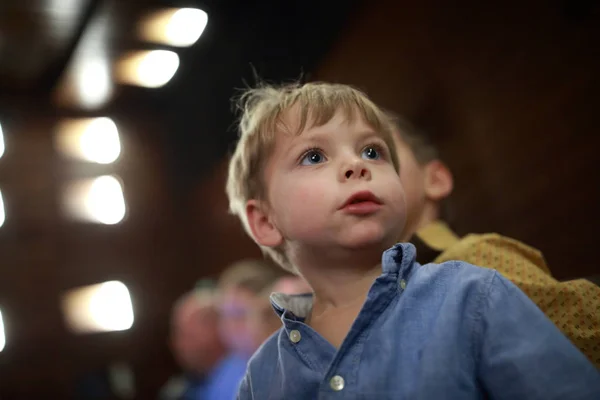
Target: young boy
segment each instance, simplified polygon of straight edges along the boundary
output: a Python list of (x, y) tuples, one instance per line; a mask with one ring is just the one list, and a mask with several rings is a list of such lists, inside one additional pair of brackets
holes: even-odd
[(348, 86), (313, 83), (300, 86), (264, 87), (248, 91), (242, 98), (243, 113), (240, 125), (241, 137), (231, 161), (227, 186), (231, 210), (240, 217), (251, 237), (283, 267), (300, 273), (314, 290), (314, 296), (273, 295), (272, 302), (284, 325), (252, 358), (238, 397), (242, 399), (299, 399), (330, 398), (359, 399), (415, 398), (600, 399), (600, 374), (521, 291), (494, 271), (456, 261), (422, 266), (415, 262), (415, 247), (409, 243), (394, 244), (402, 232), (406, 217), (405, 203), (389, 120), (364, 94)]
[(600, 287), (585, 279), (560, 282), (553, 278), (540, 252), (516, 240), (492, 233), (468, 235), (460, 238), (443, 222), (442, 203), (452, 194), (453, 180), (451, 170), (440, 158), (436, 148), (427, 135), (402, 118), (388, 113), (395, 126), (394, 140), (400, 165), (400, 178), (406, 195), (407, 211), (407, 223), (400, 241), (410, 241), (417, 248), (417, 260), (420, 264), (437, 263), (452, 260), (460, 260), (476, 265), (494, 269), (520, 288), (588, 358), (600, 369)]

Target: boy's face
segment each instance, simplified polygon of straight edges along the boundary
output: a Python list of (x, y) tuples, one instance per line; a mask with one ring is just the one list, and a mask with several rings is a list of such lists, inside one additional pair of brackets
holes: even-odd
[[(340, 110), (326, 125), (309, 127), (298, 135), (279, 133), (273, 153), (265, 169), (265, 180), (267, 187), (267, 219), (281, 239), (280, 243), (269, 242), (269, 245), (280, 245), (284, 240), (290, 249), (303, 246), (326, 251), (338, 249), (376, 249), (381, 251), (396, 243), (405, 222), (405, 206), (404, 195), (400, 179), (391, 161), (390, 150), (380, 135), (358, 116), (351, 123)], [(292, 128), (298, 125), (298, 116), (289, 111), (284, 122)]]

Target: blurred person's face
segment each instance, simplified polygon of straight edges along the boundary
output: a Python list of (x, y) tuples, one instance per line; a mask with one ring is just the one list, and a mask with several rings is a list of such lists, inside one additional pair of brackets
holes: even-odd
[(312, 293), (312, 289), (305, 280), (304, 278), (297, 276), (281, 277), (274, 285), (273, 288), (273, 292), (278, 292), (293, 295), (299, 294)]
[(255, 303), (257, 300), (257, 296), (247, 289), (236, 287), (231, 287), (223, 289), (220, 305), (220, 329), (221, 335), (227, 347), (234, 352), (246, 356), (250, 356), (256, 350), (256, 346), (250, 326)]
[(253, 339), (255, 349), (256, 349), (277, 330), (282, 326), (281, 321), (273, 309), (269, 298), (265, 297), (260, 297), (255, 301), (249, 324), (250, 333)]
[(223, 348), (218, 329), (218, 315), (215, 309), (205, 305), (198, 304), (194, 299), (190, 299), (179, 307), (174, 313), (171, 330), (171, 344), (175, 359), (184, 370), (201, 374), (210, 370), (223, 354)]

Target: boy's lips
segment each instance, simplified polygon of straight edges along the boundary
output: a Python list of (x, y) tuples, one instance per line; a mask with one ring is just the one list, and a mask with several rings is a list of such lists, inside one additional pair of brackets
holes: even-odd
[(370, 214), (375, 212), (381, 208), (382, 202), (379, 198), (369, 191), (361, 191), (354, 194), (348, 198), (340, 208), (340, 209), (348, 213), (355, 214)]

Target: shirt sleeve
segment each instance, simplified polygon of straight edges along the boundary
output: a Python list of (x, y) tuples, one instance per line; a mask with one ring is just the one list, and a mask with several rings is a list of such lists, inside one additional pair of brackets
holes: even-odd
[(484, 388), (492, 399), (578, 399), (600, 399), (600, 373), (586, 358), (524, 294), (509, 281), (496, 273), (483, 300), (477, 334), (479, 341), (476, 346), (478, 354), (478, 374)]
[(254, 400), (254, 398), (252, 390), (252, 385), (249, 371), (248, 371), (241, 382), (239, 388), (237, 396), (237, 400)]
[(518, 241), (495, 234), (471, 235), (461, 239), (459, 243), (443, 252), (435, 261), (460, 260), (478, 266), (494, 269), (521, 289), (548, 317), (596, 366), (600, 369), (600, 307), (600, 287), (584, 279), (561, 282), (552, 277), (541, 253), (537, 250)]

